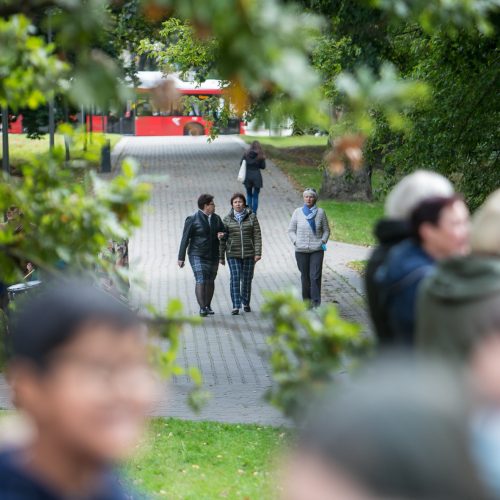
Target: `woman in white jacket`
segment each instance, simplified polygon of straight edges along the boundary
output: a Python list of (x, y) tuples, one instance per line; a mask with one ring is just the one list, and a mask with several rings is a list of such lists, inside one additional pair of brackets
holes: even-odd
[(303, 192), (304, 205), (294, 211), (288, 229), (289, 238), (294, 245), (297, 264), (301, 274), (302, 294), (303, 299), (310, 301), (313, 307), (318, 307), (321, 303), (321, 289), (323, 258), (330, 232), (329, 224), (324, 210), (316, 206), (318, 196), (316, 190), (308, 188)]

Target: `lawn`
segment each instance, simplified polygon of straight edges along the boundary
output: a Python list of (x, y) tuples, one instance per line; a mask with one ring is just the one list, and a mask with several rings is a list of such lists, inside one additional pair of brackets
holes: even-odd
[[(9, 134), (9, 150), (10, 164), (15, 167), (31, 157), (47, 154), (49, 150), (49, 136), (45, 135), (40, 139), (29, 139), (23, 134)], [(102, 133), (93, 133), (94, 137), (92, 143), (89, 142), (87, 148), (87, 156), (92, 164), (99, 164), (100, 160), (100, 151), (102, 140)], [(75, 143), (70, 149), (70, 153), (71, 159), (81, 159), (85, 154), (81, 143)], [(123, 136), (117, 134), (106, 134), (105, 138), (110, 140), (112, 149)], [(55, 146), (64, 147), (64, 139), (62, 135), (56, 133), (55, 140)], [(2, 140), (0, 136), (0, 159), (2, 156), (2, 150), (1, 148)]]
[(352, 269), (362, 276), (364, 276), (367, 262), (366, 260), (361, 260), (357, 261), (351, 261), (346, 264), (347, 266), (348, 267)]
[[(263, 146), (267, 156), (283, 171), (287, 174), (298, 190), (302, 190), (307, 187), (320, 188), (323, 174), (320, 168), (324, 154), (327, 149), (325, 136), (320, 137), (312, 136), (268, 137), (240, 136), (247, 142), (254, 140), (259, 140)], [(337, 241), (368, 246), (376, 243), (373, 234), (374, 223), (383, 215), (383, 205), (382, 201), (366, 202), (343, 202), (332, 200), (320, 200), (319, 205), (324, 208), (330, 221), (332, 229), (331, 238)], [(374, 188), (381, 184), (381, 172), (374, 172), (373, 179)]]
[(289, 434), (282, 429), (252, 425), (235, 425), (207, 422), (195, 422), (170, 419), (156, 418), (151, 421), (150, 437), (143, 446), (138, 456), (127, 465), (125, 472), (132, 481), (135, 487), (156, 497), (165, 497), (170, 499), (197, 500), (221, 498), (256, 500), (264, 500), (276, 497), (276, 483), (273, 472), (278, 453), (289, 440)]
[(258, 140), (262, 145), (271, 146), (278, 148), (288, 148), (306, 146), (315, 146), (326, 147), (327, 141), (327, 136), (314, 136), (310, 135), (294, 136), (260, 136), (242, 135), (241, 137), (245, 142), (250, 143), (255, 140)]

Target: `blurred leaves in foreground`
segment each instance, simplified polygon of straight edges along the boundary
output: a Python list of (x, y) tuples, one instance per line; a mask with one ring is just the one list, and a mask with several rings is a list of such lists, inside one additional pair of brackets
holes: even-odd
[(354, 367), (361, 358), (369, 354), (372, 344), (372, 338), (361, 332), (360, 326), (343, 320), (339, 315), (337, 307), (330, 305), (324, 305), (314, 310), (309, 310), (307, 305), (293, 290), (266, 294), (266, 301), (262, 309), (263, 314), (271, 320), (272, 326), (268, 342), (271, 352), (270, 359), (274, 383), (268, 394), (269, 400), (287, 416), (299, 420), (309, 403), (320, 394), (332, 381), (342, 377), (341, 373)]

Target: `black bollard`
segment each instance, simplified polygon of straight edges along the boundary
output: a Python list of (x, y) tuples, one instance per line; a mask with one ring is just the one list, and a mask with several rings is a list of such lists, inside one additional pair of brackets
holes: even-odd
[(108, 139), (103, 147), (102, 146), (101, 153), (101, 173), (110, 173), (111, 171), (111, 149), (110, 142)]

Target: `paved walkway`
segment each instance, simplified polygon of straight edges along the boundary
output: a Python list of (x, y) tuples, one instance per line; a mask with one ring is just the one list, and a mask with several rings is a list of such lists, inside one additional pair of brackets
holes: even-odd
[[(176, 377), (166, 389), (164, 398), (155, 411), (156, 415), (231, 422), (280, 425), (286, 423), (278, 412), (264, 401), (262, 396), (271, 384), (266, 338), (270, 324), (259, 315), (264, 291), (282, 289), (300, 283), (293, 252), (286, 233), (289, 219), (294, 208), (301, 205), (301, 198), (281, 171), (269, 163), (265, 172), (259, 215), (263, 233), (263, 260), (256, 265), (252, 302), (253, 312), (234, 317), (230, 314), (229, 273), (227, 267), (220, 267), (213, 305), (216, 315), (205, 319), (201, 327), (187, 327), (179, 356), (181, 366), (197, 366), (202, 373), (204, 382), (213, 396), (200, 415), (193, 414), (186, 403), (190, 382), (187, 376)], [(244, 147), (240, 139), (225, 136), (209, 144), (203, 137), (164, 137), (144, 138), (132, 137), (123, 139), (114, 151), (116, 160), (130, 154), (139, 160), (144, 174), (162, 176), (155, 179), (151, 202), (143, 213), (143, 225), (130, 243), (131, 265), (144, 281), (145, 293), (136, 298), (142, 302), (150, 302), (162, 310), (170, 298), (179, 297), (189, 313), (197, 314), (197, 306), (194, 295), (194, 281), (189, 264), (181, 271), (177, 266), (177, 253), (184, 219), (195, 211), (197, 196), (204, 191), (215, 195), (216, 210), (222, 217), (228, 212), (231, 193), (242, 190), (242, 185), (236, 180), (238, 165)], [(345, 317), (366, 325), (367, 321), (358, 280), (344, 264), (350, 260), (366, 259), (367, 248), (331, 242), (326, 257), (324, 275), (324, 301), (337, 300)]]
[[(204, 320), (201, 327), (187, 329), (179, 360), (182, 366), (198, 366), (213, 397), (199, 416), (193, 415), (186, 406), (186, 393), (190, 385), (187, 377), (176, 377), (170, 389), (170, 397), (158, 407), (157, 414), (235, 422), (283, 423), (280, 414), (262, 400), (262, 395), (272, 382), (266, 358), (267, 352), (266, 337), (270, 326), (259, 314), (263, 291), (281, 289), (300, 283), (293, 253), (286, 234), (289, 218), (294, 208), (300, 205), (301, 199), (282, 172), (270, 164), (265, 172), (259, 217), (263, 233), (263, 258), (256, 268), (252, 300), (253, 312), (235, 317), (230, 315), (229, 270), (221, 266), (217, 280), (213, 307), (217, 314)], [(161, 308), (173, 297), (179, 297), (190, 313), (197, 314), (192, 272), (188, 264), (182, 271), (177, 266), (177, 253), (184, 219), (195, 211), (197, 194), (208, 192), (215, 196), (216, 210), (222, 216), (228, 212), (230, 194), (243, 188), (236, 179), (238, 164), (244, 147), (237, 138), (222, 137), (212, 143), (207, 143), (205, 138), (179, 138), (126, 138), (123, 153), (139, 158), (145, 174), (167, 175), (167, 179), (156, 181), (150, 205), (143, 213), (144, 225), (130, 244), (131, 264), (139, 272), (145, 283), (146, 296), (142, 298)], [(325, 276), (325, 298), (338, 300), (345, 316), (366, 324), (361, 295), (333, 270), (344, 261), (364, 258), (367, 249), (341, 245), (330, 245)]]

